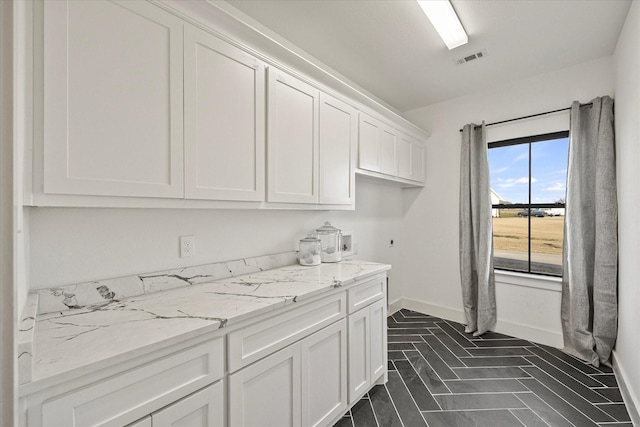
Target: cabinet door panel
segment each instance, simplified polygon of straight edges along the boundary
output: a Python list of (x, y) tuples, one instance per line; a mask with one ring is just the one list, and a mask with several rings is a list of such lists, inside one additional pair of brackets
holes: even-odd
[(166, 405), (222, 377), (224, 356), (223, 338), (216, 339), (178, 352), (166, 357), (83, 388), (48, 400), (42, 405), (43, 427), (52, 426), (79, 427), (93, 425), (108, 427), (122, 426)]
[(269, 79), (268, 104), (268, 140), (267, 144), (268, 166), (268, 189), (267, 200), (271, 202), (318, 203), (318, 107), (319, 91), (311, 86), (273, 68), (269, 68)]
[(264, 137), (265, 69), (263, 64), (253, 57), (205, 32), (192, 27), (186, 27), (185, 33), (185, 194), (186, 198), (260, 201), (264, 199)]
[(347, 408), (347, 331), (346, 320), (343, 319), (309, 337), (301, 342), (302, 386), (302, 422), (304, 426), (325, 426), (335, 418), (345, 412)]
[(396, 157), (396, 141), (397, 137), (395, 129), (385, 126), (384, 126), (380, 134), (380, 172), (386, 174), (395, 176), (397, 175), (398, 167)]
[(365, 308), (349, 316), (349, 375), (349, 404), (354, 405), (368, 389), (371, 383), (370, 372), (371, 372), (370, 351), (370, 325), (369, 310)]
[(355, 149), (357, 130), (357, 124), (356, 111), (347, 105), (325, 94), (321, 94), (320, 101), (320, 165), (319, 169), (320, 175), (320, 204), (350, 204), (354, 203), (355, 176), (354, 172), (355, 160)]
[(48, 193), (125, 196), (178, 197), (183, 196), (182, 91), (182, 22), (176, 17), (147, 2), (76, 1), (44, 2), (44, 191)]
[(229, 425), (236, 427), (299, 427), (301, 423), (300, 404), (301, 385), (300, 344), (296, 343), (229, 376)]
[(153, 414), (152, 419), (153, 427), (223, 427), (224, 423), (224, 414), (223, 410), (224, 406), (224, 394), (223, 380), (218, 382), (179, 401)]
[(406, 179), (411, 179), (412, 177), (411, 171), (412, 163), (412, 144), (410, 140), (404, 136), (400, 136), (397, 141), (398, 170), (398, 177)]
[(380, 170), (380, 139), (379, 135), (381, 127), (381, 123), (374, 119), (361, 113), (359, 121), (358, 164), (359, 168), (379, 172)]
[(369, 306), (370, 320), (370, 345), (371, 353), (370, 358), (371, 374), (370, 376), (372, 383), (385, 373), (387, 369), (387, 359), (386, 316), (386, 300), (381, 300)]

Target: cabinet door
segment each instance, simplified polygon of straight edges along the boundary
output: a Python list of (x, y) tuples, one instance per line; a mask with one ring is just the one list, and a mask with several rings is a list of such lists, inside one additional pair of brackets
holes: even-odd
[(185, 198), (201, 199), (262, 201), (264, 197), (265, 91), (265, 68), (262, 63), (240, 50), (201, 30), (187, 25), (185, 29)]
[(147, 2), (135, 1), (45, 1), (44, 6), (44, 193), (124, 196), (183, 197), (183, 50), (182, 20)]
[(398, 177), (406, 179), (412, 179), (412, 148), (413, 142), (405, 135), (401, 133), (397, 141), (398, 174)]
[(383, 299), (369, 306), (370, 324), (370, 376), (372, 384), (387, 371), (387, 343), (386, 300)]
[(296, 343), (272, 355), (234, 373), (229, 376), (229, 425), (236, 427), (288, 427), (299, 427), (301, 422), (300, 404), (301, 384), (300, 344)]
[(356, 403), (369, 388), (371, 384), (370, 337), (370, 319), (368, 307), (356, 312), (348, 317), (349, 351), (348, 359), (349, 365), (349, 404), (352, 405)]
[(358, 164), (359, 168), (377, 172), (381, 171), (380, 158), (380, 134), (382, 124), (377, 120), (360, 112), (359, 121)]
[(224, 395), (223, 380), (218, 382), (152, 414), (152, 427), (223, 427), (224, 423)]
[(318, 203), (318, 119), (319, 91), (311, 86), (274, 68), (269, 68), (268, 73), (268, 136), (267, 140), (268, 186), (267, 200), (271, 202)]
[(398, 166), (396, 156), (396, 150), (397, 134), (396, 130), (383, 124), (380, 134), (380, 172), (389, 175), (396, 176), (398, 172)]
[(347, 331), (346, 320), (344, 319), (310, 336), (301, 342), (302, 384), (302, 426), (325, 426), (347, 410)]
[(319, 136), (320, 144), (320, 192), (319, 203), (324, 204), (354, 204), (355, 174), (355, 154), (357, 130), (357, 120), (356, 111), (348, 105), (325, 94), (320, 95), (320, 132)]

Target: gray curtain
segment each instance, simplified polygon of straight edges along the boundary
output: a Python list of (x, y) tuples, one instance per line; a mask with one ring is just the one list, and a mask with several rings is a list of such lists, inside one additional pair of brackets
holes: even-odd
[(613, 100), (608, 97), (594, 99), (591, 104), (581, 105), (577, 102), (572, 103), (566, 204), (561, 314), (565, 351), (581, 358), (597, 366), (601, 363), (610, 366), (610, 357), (617, 333), (617, 209), (615, 155), (613, 123)]
[(461, 157), (460, 206), (459, 231), (460, 268), (465, 321), (467, 325), (465, 332), (478, 336), (495, 327), (496, 319), (495, 288), (493, 260), (493, 247), (488, 155), (484, 122), (481, 126), (470, 124), (464, 126), (462, 134)]

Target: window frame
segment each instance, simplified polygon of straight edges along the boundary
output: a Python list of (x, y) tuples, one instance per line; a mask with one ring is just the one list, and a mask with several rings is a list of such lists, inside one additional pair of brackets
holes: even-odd
[[(532, 166), (532, 144), (536, 142), (548, 141), (566, 138), (570, 137), (570, 131), (566, 130), (530, 136), (515, 138), (487, 143), (488, 149), (519, 145), (528, 144), (528, 203), (498, 204), (492, 204), (492, 209), (527, 209), (532, 210), (546, 208), (562, 208), (566, 209), (566, 196), (565, 203), (531, 203), (532, 184), (531, 180)], [(528, 236), (527, 247), (527, 271), (504, 268), (494, 268), (500, 271), (505, 271), (547, 277), (562, 277), (563, 271), (558, 275), (531, 271), (531, 215), (527, 215)], [(563, 246), (564, 244), (564, 235), (563, 237)]]

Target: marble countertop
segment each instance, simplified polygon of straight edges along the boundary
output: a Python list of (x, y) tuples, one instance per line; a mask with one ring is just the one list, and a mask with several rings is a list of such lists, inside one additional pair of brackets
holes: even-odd
[(145, 354), (185, 340), (318, 295), (334, 288), (348, 285), (358, 280), (389, 270), (390, 265), (354, 260), (309, 267), (292, 265), (221, 279), (201, 282), (163, 291), (153, 292), (78, 308), (40, 314), (29, 320), (31, 343), (29, 382), (21, 381), (23, 392), (28, 392), (116, 364), (135, 355)]

